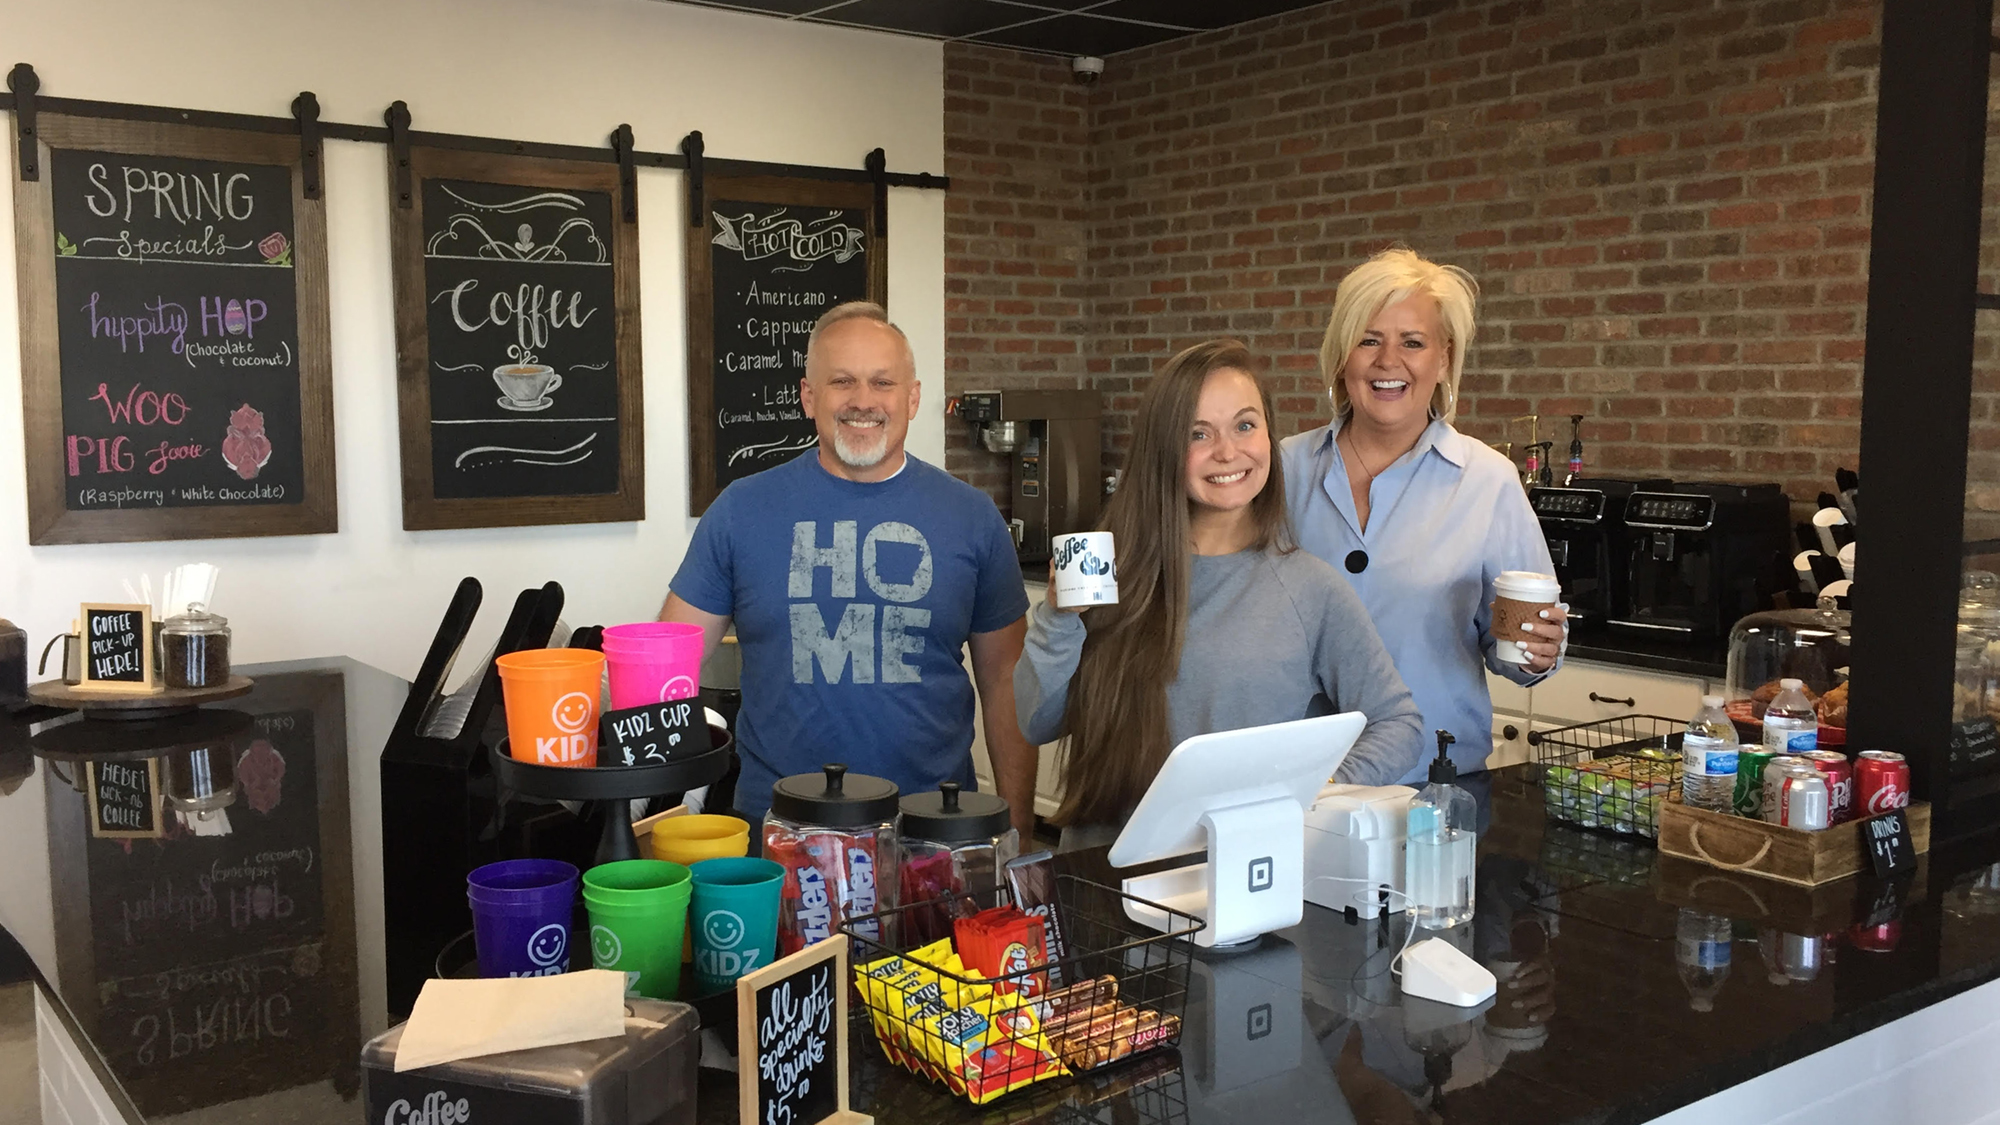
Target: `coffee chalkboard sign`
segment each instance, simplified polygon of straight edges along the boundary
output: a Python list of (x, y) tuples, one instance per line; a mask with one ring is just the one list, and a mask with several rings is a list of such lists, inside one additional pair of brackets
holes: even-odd
[(335, 528), (322, 204), (297, 189), (297, 138), (44, 117), (46, 175), (39, 181), (16, 181), (21, 263), (31, 542), (53, 543), (329, 532)]
[(638, 766), (664, 764), (710, 752), (713, 748), (701, 698), (690, 698), (606, 712), (600, 719), (599, 766)]
[(157, 838), (165, 834), (160, 812), (160, 761), (156, 758), (129, 762), (91, 762), (86, 765), (88, 825), (91, 836), (101, 838)]
[(619, 213), (616, 167), (427, 149), (414, 151), (415, 199), (395, 216), (405, 527), (413, 529), (638, 519), (643, 515), (641, 398), (637, 343), (636, 230)]
[(151, 608), (143, 604), (99, 604), (83, 603), (80, 615), (83, 648), (82, 679), (73, 689), (130, 692), (152, 691), (155, 686), (152, 646)]
[(847, 1007), (848, 995), (848, 938), (839, 934), (746, 976), (737, 981), (740, 1125), (864, 1125), (874, 1118), (848, 1109)]
[(694, 511), (700, 513), (727, 484), (783, 462), (818, 444), (816, 427), (803, 412), (800, 393), (809, 336), (819, 316), (834, 305), (857, 300), (885, 301), (887, 252), (874, 231), (872, 189), (867, 184), (710, 176), (703, 231), (690, 231), (690, 414)]

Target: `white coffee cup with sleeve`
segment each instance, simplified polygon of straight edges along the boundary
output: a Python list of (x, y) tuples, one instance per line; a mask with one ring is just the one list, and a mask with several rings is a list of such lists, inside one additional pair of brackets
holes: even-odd
[(1105, 530), (1059, 535), (1052, 542), (1052, 560), (1057, 607), (1065, 610), (1118, 603), (1113, 535)]

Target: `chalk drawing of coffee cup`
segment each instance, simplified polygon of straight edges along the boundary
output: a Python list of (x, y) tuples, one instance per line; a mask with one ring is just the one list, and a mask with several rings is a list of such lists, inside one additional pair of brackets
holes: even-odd
[(562, 386), (562, 377), (547, 365), (538, 363), (512, 363), (492, 369), (494, 380), (503, 393), (497, 404), (507, 409), (528, 412), (544, 410), (552, 404), (551, 394)]

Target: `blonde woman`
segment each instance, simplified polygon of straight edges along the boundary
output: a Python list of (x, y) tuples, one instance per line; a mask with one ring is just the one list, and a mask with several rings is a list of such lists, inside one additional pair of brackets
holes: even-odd
[(1115, 536), (1120, 603), (1076, 612), (1056, 609), (1053, 594), (1031, 612), (1023, 657), (1015, 667), (1016, 714), (1029, 741), (1043, 744), (1068, 734), (1064, 802), (1057, 815), (1064, 850), (1111, 844), (1174, 745), (1194, 735), (1358, 709), (1370, 720), (1336, 775), (1343, 781), (1385, 785), (1407, 774), (1423, 752), (1416, 709), (1353, 592), (1328, 565), (1296, 548), (1286, 524), (1283, 477), (1272, 470), (1276, 454), (1269, 395), (1253, 372), (1255, 362), (1240, 342), (1220, 339), (1175, 355), (1147, 389), (1136, 414), (1130, 464), (1101, 524)]
[[(1303, 548), (1341, 570), (1362, 601), (1423, 716), (1424, 728), (1446, 728), (1457, 738), (1451, 755), (1461, 771), (1480, 769), (1491, 750), (1492, 709), (1485, 669), (1526, 685), (1544, 678), (1560, 662), (1566, 631), (1564, 606), (1514, 636), (1491, 636), (1492, 581), (1504, 570), (1554, 573), (1545, 540), (1510, 461), (1486, 445), (1458, 433), (1451, 425), (1466, 354), (1474, 336), (1477, 284), (1469, 274), (1398, 247), (1375, 255), (1339, 283), (1320, 359), (1335, 417), (1331, 424), (1284, 440), (1281, 458), (1291, 520)], [(1524, 665), (1495, 659), (1501, 645), (1515, 646), (1529, 658)], [(1418, 781), (1423, 770), (1414, 768), (1403, 780)]]

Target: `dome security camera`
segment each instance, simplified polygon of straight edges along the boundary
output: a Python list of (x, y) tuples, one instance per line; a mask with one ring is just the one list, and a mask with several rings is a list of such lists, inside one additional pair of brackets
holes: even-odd
[(1073, 77), (1077, 83), (1088, 86), (1095, 83), (1104, 71), (1105, 65), (1103, 58), (1091, 56), (1078, 56), (1073, 58), (1071, 64)]

